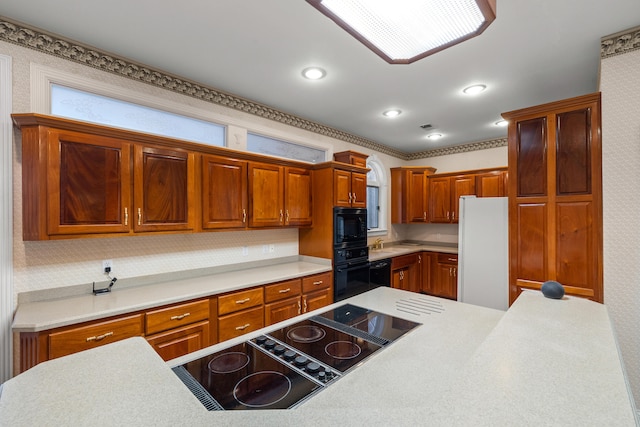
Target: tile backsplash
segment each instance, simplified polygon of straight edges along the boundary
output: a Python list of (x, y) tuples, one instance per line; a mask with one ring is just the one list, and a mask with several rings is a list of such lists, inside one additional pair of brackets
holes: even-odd
[(84, 284), (99, 283), (108, 281), (102, 270), (102, 260), (111, 260), (113, 264), (111, 276), (124, 279), (249, 262), (260, 261), (298, 255), (298, 229), (284, 229), (280, 230), (267, 230), (164, 235), (150, 235), (129, 237), (26, 242), (21, 242), (16, 249), (24, 253), (15, 257), (14, 272), (14, 284), (16, 293)]

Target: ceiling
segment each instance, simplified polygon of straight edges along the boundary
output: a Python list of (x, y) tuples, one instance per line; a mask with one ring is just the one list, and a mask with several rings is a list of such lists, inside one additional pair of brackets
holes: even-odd
[[(102, 2), (82, 0), (2, 0), (0, 15), (171, 74), (176, 75), (375, 142), (406, 153), (411, 153), (506, 137), (506, 129), (494, 125), (503, 112), (597, 91), (601, 37), (640, 25), (640, 0), (497, 0), (497, 18), (482, 35), (410, 64), (389, 64), (352, 37), (304, 0), (233, 0), (162, 2), (155, 0), (113, 0)], [(302, 78), (301, 70), (311, 65), (326, 68), (327, 76), (318, 82)], [(462, 88), (477, 83), (485, 84), (488, 90), (473, 97), (462, 94)], [(426, 140), (425, 123), (445, 136), (437, 141)], [(399, 108), (404, 113), (393, 119), (383, 117), (381, 112), (391, 108)]]

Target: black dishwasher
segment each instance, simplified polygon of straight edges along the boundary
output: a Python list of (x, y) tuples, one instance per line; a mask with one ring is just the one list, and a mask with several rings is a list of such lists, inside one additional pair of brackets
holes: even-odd
[(391, 259), (383, 259), (379, 260), (370, 262), (370, 288), (372, 289), (381, 286), (385, 286), (389, 287), (391, 280)]

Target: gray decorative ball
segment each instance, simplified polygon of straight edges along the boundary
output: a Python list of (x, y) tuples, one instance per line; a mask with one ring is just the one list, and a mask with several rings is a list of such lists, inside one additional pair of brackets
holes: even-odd
[(563, 286), (559, 282), (555, 281), (547, 281), (542, 284), (541, 290), (544, 296), (548, 298), (555, 299), (560, 299), (564, 297), (565, 291)]

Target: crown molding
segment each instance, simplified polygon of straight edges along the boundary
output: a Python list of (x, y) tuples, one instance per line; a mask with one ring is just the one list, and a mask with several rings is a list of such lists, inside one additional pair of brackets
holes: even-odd
[(456, 154), (500, 147), (508, 145), (508, 138), (502, 138), (500, 139), (492, 139), (468, 144), (449, 147), (408, 154), (406, 160), (415, 160), (425, 158), (435, 157), (447, 155)]
[(102, 70), (114, 74), (214, 104), (237, 110), (305, 130), (360, 146), (404, 160), (411, 160), (485, 149), (497, 146), (494, 142), (503, 140), (483, 141), (467, 145), (431, 150), (415, 153), (407, 153), (365, 138), (323, 125), (223, 91), (171, 75), (134, 62), (61, 37), (0, 16), (0, 40)]
[(640, 26), (638, 26), (601, 38), (601, 46), (600, 55), (602, 59), (623, 54), (640, 49)]

